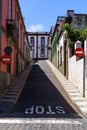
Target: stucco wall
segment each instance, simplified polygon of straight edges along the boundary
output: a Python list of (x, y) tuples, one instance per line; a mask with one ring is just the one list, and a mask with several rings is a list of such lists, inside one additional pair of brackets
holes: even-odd
[[(64, 35), (61, 35), (60, 39), (59, 40), (59, 44), (57, 46), (57, 65), (60, 72), (64, 75)], [(61, 60), (60, 49), (62, 46), (62, 63), (61, 65)]]
[(83, 59), (81, 59), (77, 61), (76, 60), (76, 56), (74, 56), (70, 58), (69, 61), (69, 69), (68, 67), (69, 71), (69, 77), (68, 78), (70, 82), (72, 82), (74, 86), (78, 87), (78, 88), (83, 95)]
[(3, 92), (7, 89), (11, 82), (13, 77), (12, 76), (11, 74), (4, 72), (0, 72), (0, 96), (1, 96)]

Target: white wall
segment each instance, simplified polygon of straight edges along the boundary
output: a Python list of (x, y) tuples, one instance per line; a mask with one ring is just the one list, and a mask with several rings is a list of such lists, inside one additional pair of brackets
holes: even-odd
[[(81, 59), (77, 61), (76, 60), (76, 56), (72, 56), (70, 59), (68, 56), (68, 79), (73, 85), (77, 87), (82, 94), (83, 96), (83, 59)], [(59, 58), (60, 56), (60, 48), (62, 45), (62, 63), (64, 60), (64, 35), (62, 35), (59, 40), (59, 45), (57, 47), (57, 57), (58, 55), (58, 50), (59, 52)], [(85, 74), (86, 72), (85, 79), (85, 85), (86, 89), (87, 89), (86, 85), (87, 87), (87, 59), (86, 61), (86, 67)], [(85, 46), (87, 47), (87, 41)], [(68, 55), (69, 53), (69, 48), (68, 50)], [(59, 65), (60, 63), (60, 58), (59, 60)], [(87, 53), (87, 50), (86, 51)], [(58, 61), (58, 58), (57, 59)]]
[[(32, 51), (30, 51), (30, 57), (31, 59), (36, 57), (36, 40), (36, 36), (33, 36), (35, 41), (34, 45), (35, 45), (33, 48), (32, 46)], [(33, 37), (28, 35), (28, 39), (30, 44), (31, 44), (30, 39), (31, 37)], [(34, 49), (34, 53), (33, 55), (33, 51)]]
[[(68, 68), (68, 73), (69, 71), (68, 75), (68, 79), (74, 86), (78, 87), (79, 91), (83, 94), (83, 59), (76, 61), (76, 56), (72, 56), (70, 59), (68, 56), (69, 60), (68, 65), (69, 63)], [(59, 44), (57, 48), (57, 54), (59, 50), (59, 58), (60, 56), (60, 48), (62, 45), (62, 62), (64, 62), (64, 35), (62, 35), (59, 40)], [(60, 58), (59, 60), (59, 65), (60, 63)], [(69, 54), (69, 50), (68, 48), (68, 52)], [(57, 59), (58, 61), (58, 58)]]
[[(32, 36), (29, 35), (28, 37), (30, 42), (30, 38), (33, 37), (34, 37), (35, 42), (34, 45), (36, 46), (32, 47), (32, 50), (34, 50), (33, 57), (34, 58), (36, 58), (37, 48), (37, 40), (38, 42), (38, 58), (42, 58), (41, 55), (41, 37), (44, 37), (45, 39), (45, 48), (44, 46), (45, 52), (45, 57), (43, 58), (48, 58), (48, 47), (47, 49), (48, 45), (48, 36), (47, 36), (43, 34), (44, 35), (39, 35), (41, 36), (37, 35), (39, 36), (35, 35), (37, 36), (31, 35)], [(37, 38), (38, 37), (38, 40)]]
[[(78, 87), (78, 88), (82, 94), (83, 96), (83, 61), (84, 63), (83, 58), (77, 61), (76, 60), (76, 56), (72, 56), (74, 57), (69, 58), (69, 81), (73, 83), (74, 86)], [(85, 50), (85, 93), (87, 98), (87, 40), (83, 43), (85, 43), (85, 48), (84, 46)]]
[[(43, 34), (44, 39), (45, 37), (45, 49), (44, 47), (45, 51), (45, 57), (43, 58), (47, 58), (48, 56), (48, 48), (47, 50), (48, 42), (48, 36), (44, 36)], [(38, 58), (41, 58), (41, 38), (42, 36), (38, 36)]]
[[(59, 38), (59, 42), (57, 46), (57, 67), (58, 65), (58, 50), (59, 52), (59, 58), (60, 56), (60, 47), (62, 47), (62, 62), (64, 62), (64, 35), (61, 35), (60, 40)], [(59, 65), (60, 63), (60, 57), (59, 59)]]
[(76, 60), (76, 56), (72, 56), (74, 57), (69, 58), (69, 69), (68, 67), (69, 71), (69, 77), (68, 78), (71, 83), (73, 83), (74, 86), (78, 87), (79, 91), (83, 94), (83, 59), (81, 59), (77, 61)]

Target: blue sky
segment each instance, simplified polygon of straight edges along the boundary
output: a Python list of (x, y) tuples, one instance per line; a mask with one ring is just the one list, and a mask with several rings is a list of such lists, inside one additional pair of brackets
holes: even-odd
[(74, 13), (78, 13), (87, 14), (87, 0), (19, 0), (20, 5), (23, 17), (24, 17), (25, 25), (27, 30), (30, 31), (50, 31), (50, 27), (55, 25), (56, 19), (57, 21), (57, 16), (65, 16), (68, 9), (69, 10), (74, 10)]

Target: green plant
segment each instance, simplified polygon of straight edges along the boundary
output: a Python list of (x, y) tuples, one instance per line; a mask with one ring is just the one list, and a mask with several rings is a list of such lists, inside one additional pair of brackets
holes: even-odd
[(73, 43), (69, 43), (68, 42), (67, 47), (72, 48), (73, 47)]
[(63, 30), (67, 31), (66, 32), (66, 33), (65, 37), (70, 39), (71, 41), (76, 42), (78, 40), (82, 42), (86, 40), (87, 36), (87, 28), (83, 30), (81, 29), (76, 29), (72, 28), (70, 24), (67, 23), (63, 24), (62, 29)]

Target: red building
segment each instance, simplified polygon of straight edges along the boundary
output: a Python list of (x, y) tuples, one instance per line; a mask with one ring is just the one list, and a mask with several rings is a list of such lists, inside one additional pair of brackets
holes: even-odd
[[(11, 53), (10, 55), (12, 60), (10, 64), (7, 65), (2, 63), (1, 60), (0, 60), (0, 93), (1, 95), (6, 88), (7, 90), (7, 87), (11, 82), (24, 68), (25, 59), (24, 54), (24, 47), (26, 31), (22, 15), (20, 6), (18, 0), (0, 0), (0, 59), (2, 59), (1, 58), (6, 52), (6, 48), (10, 48), (10, 50), (9, 50)], [(8, 49), (7, 51), (8, 53)], [(12, 52), (11, 51), (12, 49)]]

